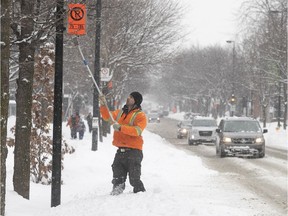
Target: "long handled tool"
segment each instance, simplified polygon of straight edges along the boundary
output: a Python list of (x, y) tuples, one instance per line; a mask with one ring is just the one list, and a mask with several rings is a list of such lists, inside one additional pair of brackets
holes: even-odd
[[(87, 69), (89, 73), (98, 92), (100, 97), (103, 96), (104, 96), (99, 87), (97, 83), (94, 78), (94, 77), (86, 60), (84, 56), (81, 48), (78, 41), (77, 37), (74, 37), (73, 40), (74, 45), (77, 46), (82, 58), (83, 62)], [(112, 115), (106, 102), (105, 100), (105, 105), (108, 110), (109, 115), (113, 123), (111, 124), (115, 123), (115, 121)]]

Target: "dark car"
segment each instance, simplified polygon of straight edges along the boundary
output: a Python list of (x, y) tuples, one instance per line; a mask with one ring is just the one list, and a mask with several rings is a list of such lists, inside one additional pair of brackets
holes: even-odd
[(189, 130), (190, 130), (191, 126), (192, 126), (191, 121), (192, 120), (186, 120), (182, 121), (177, 124), (178, 128), (177, 133), (177, 138), (179, 139), (186, 138)]
[(208, 144), (212, 144), (214, 145), (216, 143), (217, 135), (216, 133), (217, 123), (215, 119), (211, 117), (209, 117), (195, 116), (192, 121), (192, 126), (188, 133), (188, 143), (189, 145)]
[(268, 132), (268, 130), (263, 128), (263, 132), (259, 123), (256, 119), (245, 117), (229, 117), (231, 118), (222, 119), (216, 132), (218, 133), (219, 138), (216, 144), (216, 154), (221, 157), (224, 157), (229, 155), (234, 156), (249, 156), (253, 157), (257, 156), (261, 158), (265, 157), (265, 140), (263, 134), (264, 133)]
[(163, 114), (164, 116), (168, 116), (169, 115), (169, 111), (167, 110), (163, 110)]
[(148, 123), (154, 123), (157, 122), (155, 123), (160, 123), (160, 118), (158, 113), (149, 113), (147, 117), (148, 117)]

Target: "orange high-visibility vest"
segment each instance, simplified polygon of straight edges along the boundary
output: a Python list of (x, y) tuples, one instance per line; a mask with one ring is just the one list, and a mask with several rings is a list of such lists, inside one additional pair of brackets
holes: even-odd
[[(142, 150), (143, 144), (143, 139), (141, 135), (144, 129), (146, 128), (147, 124), (147, 119), (145, 113), (139, 109), (137, 109), (130, 111), (127, 115), (125, 114), (122, 115), (123, 111), (119, 109), (112, 112), (111, 113), (116, 122), (118, 122), (121, 126), (121, 131), (114, 131), (113, 140), (113, 145), (117, 147), (124, 147), (137, 149)], [(103, 120), (111, 122), (108, 110), (105, 106), (101, 106), (100, 108), (100, 112), (102, 116)]]

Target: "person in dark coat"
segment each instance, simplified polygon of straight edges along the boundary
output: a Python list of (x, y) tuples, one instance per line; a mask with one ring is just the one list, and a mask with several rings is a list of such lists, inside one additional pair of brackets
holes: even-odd
[(93, 118), (91, 113), (90, 111), (86, 118), (89, 130), (89, 133), (91, 133), (92, 129), (92, 118)]
[(86, 127), (84, 122), (80, 117), (80, 120), (78, 124), (77, 130), (79, 134), (79, 139), (82, 140), (84, 136), (85, 130), (86, 132)]
[(69, 126), (71, 131), (71, 138), (73, 139), (77, 139), (77, 131), (79, 120), (80, 118), (78, 113), (74, 113), (76, 114), (72, 114), (68, 120), (67, 124), (65, 125), (68, 126)]

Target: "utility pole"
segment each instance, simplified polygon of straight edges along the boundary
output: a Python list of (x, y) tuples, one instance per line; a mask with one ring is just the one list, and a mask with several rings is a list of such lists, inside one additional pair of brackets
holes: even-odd
[[(96, 33), (95, 40), (95, 53), (94, 72), (94, 78), (99, 87), (100, 83), (100, 46), (101, 26), (101, 0), (97, 0), (96, 5), (96, 28), (95, 35)], [(94, 120), (97, 116), (98, 118), (98, 126), (100, 130), (100, 122), (99, 101), (99, 94), (95, 86), (94, 88), (93, 101), (93, 118)], [(98, 148), (98, 128), (93, 127), (92, 132), (92, 151), (96, 151)], [(100, 142), (102, 138), (100, 135)]]
[(229, 43), (233, 43), (232, 58), (232, 78), (233, 76), (232, 85), (232, 94), (235, 94), (234, 90), (235, 92), (235, 53), (236, 55), (235, 50), (235, 41), (231, 40), (228, 40), (225, 42)]
[(280, 128), (281, 126), (281, 83), (279, 80), (278, 85), (278, 108), (277, 123), (277, 127)]
[(230, 44), (231, 43), (233, 43), (232, 60), (232, 81), (231, 79), (232, 83), (232, 89), (231, 104), (232, 104), (231, 109), (231, 116), (234, 116), (234, 114), (236, 107), (236, 102), (234, 94), (235, 94), (235, 41), (231, 40), (227, 40), (226, 42)]
[(55, 207), (61, 204), (61, 152), (62, 130), (62, 99), (63, 65), (63, 35), (64, 27), (63, 23), (64, 5), (64, 0), (57, 0), (56, 19), (56, 33), (55, 56), (55, 68), (54, 91), (54, 107), (53, 130), (53, 144), (52, 167), (52, 176), (51, 199), (51, 207)]

